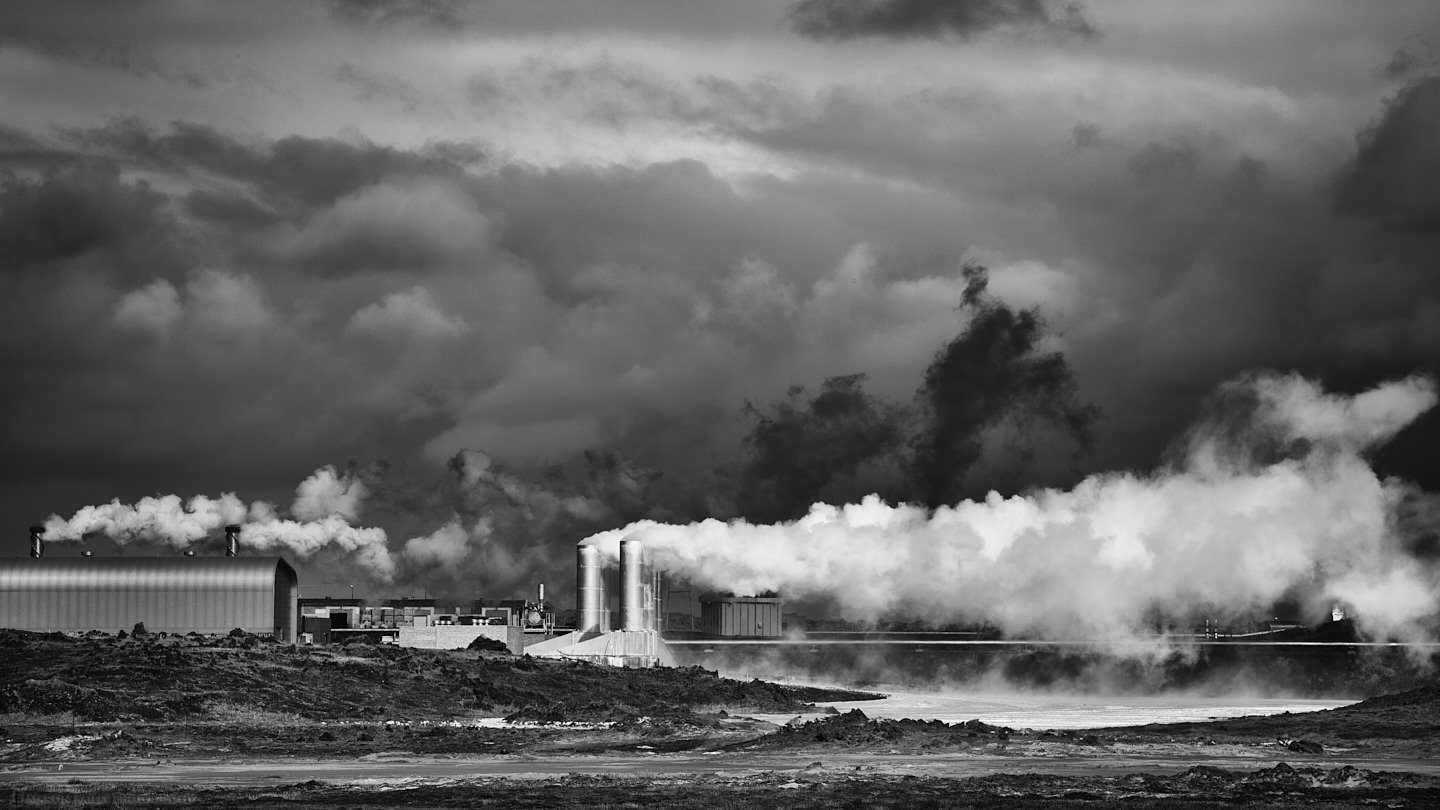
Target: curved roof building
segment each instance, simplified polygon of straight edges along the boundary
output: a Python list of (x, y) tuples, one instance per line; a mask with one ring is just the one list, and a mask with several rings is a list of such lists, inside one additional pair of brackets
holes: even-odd
[(236, 628), (293, 642), (296, 638), (298, 583), (296, 571), (279, 557), (91, 557), (0, 558), (0, 627), (41, 631), (129, 630), (141, 621), (149, 631), (224, 633)]

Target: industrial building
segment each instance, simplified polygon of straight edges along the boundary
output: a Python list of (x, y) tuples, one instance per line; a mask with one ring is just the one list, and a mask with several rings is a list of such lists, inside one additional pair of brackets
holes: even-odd
[(434, 649), (465, 649), (478, 638), (486, 638), (504, 643), (513, 653), (520, 654), (530, 646), (549, 640), (554, 628), (554, 614), (552, 606), (545, 599), (544, 584), (538, 588), (538, 599), (496, 600), (476, 599), (471, 604), (470, 614), (451, 614), (417, 615), (411, 622), (398, 628), (395, 643), (401, 646)]
[(783, 629), (782, 615), (783, 605), (779, 596), (737, 596), (730, 594), (707, 593), (700, 596), (701, 614), (701, 631), (708, 636), (727, 638), (779, 638)]
[(139, 622), (152, 632), (223, 634), (237, 629), (290, 642), (296, 639), (298, 628), (298, 577), (291, 565), (279, 557), (238, 557), (237, 547), (239, 527), (227, 527), (228, 552), (226, 557), (175, 556), (171, 557), (92, 556), (58, 557), (45, 555), (41, 527), (31, 528), (31, 557), (0, 559), (0, 627), (40, 631), (129, 631)]
[(577, 548), (576, 631), (525, 648), (526, 653), (535, 656), (587, 661), (625, 667), (650, 667), (658, 665), (674, 665), (675, 658), (657, 630), (659, 588), (657, 577), (646, 560), (642, 544), (637, 540), (622, 540), (619, 546), (619, 627), (612, 630), (604, 584), (604, 568), (600, 548), (583, 542)]

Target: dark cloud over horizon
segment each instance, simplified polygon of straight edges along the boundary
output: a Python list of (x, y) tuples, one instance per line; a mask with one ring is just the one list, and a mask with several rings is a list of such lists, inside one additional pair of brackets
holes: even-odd
[[(1259, 367), (1301, 371), (1344, 391), (1440, 365), (1440, 203), (1434, 184), (1440, 80), (1418, 67), (1384, 71), (1416, 23), (1369, 21), (1351, 49), (1304, 71), (1264, 46), (1277, 26), (1354, 27), (1351, 17), (1262, 15), (1227, 41), (1226, 59), (1178, 47), (1156, 62), (1154, 41), (1181, 25), (1092, 3), (1078, 19), (1105, 36), (1064, 44), (1071, 6), (1032, 3), (941, 4), (870, 3), (892, 17), (807, 39), (787, 31), (772, 4), (742, 4), (722, 13), (680, 3), (650, 27), (589, 20), (577, 29), (525, 4), (495, 4), (492, 17), (441, 32), (395, 20), (336, 23), (329, 7), (268, 7), (270, 19), (234, 10), (246, 35), (229, 43), (218, 22), (163, 2), (121, 26), (157, 68), (138, 72), (32, 45), (42, 40), (94, 43), (102, 23), (36, 13), (0, 46), (0, 101), (15, 112), (0, 131), (0, 406), (5, 422), (5, 507), (17, 526), (92, 502), (166, 492), (282, 499), (319, 466), (390, 459), (422, 480), (444, 479), (459, 453), (493, 460), (486, 498), (590, 499), (585, 519), (505, 517), (477, 530), (488, 507), (451, 500), (397, 519), (396, 551), (410, 538), (435, 566), (490, 531), (555, 539), (647, 515), (614, 482), (644, 480), (648, 499), (687, 516), (704, 512), (742, 449), (743, 407), (838, 375), (865, 374), (868, 394), (910, 404), (927, 363), (969, 323), (959, 305), (967, 262), (989, 266), (992, 293), (1015, 308), (1036, 307), (1052, 327), (1040, 351), (1064, 354), (1082, 400), (1104, 411), (1084, 470), (1149, 468), (1217, 383)], [(1041, 453), (1015, 487), (1075, 480), (1069, 452)], [(1440, 473), (1422, 452), (1384, 451), (1386, 469), (1432, 482)], [(1003, 29), (1036, 30), (1046, 37), (981, 37), (955, 49), (932, 41)], [(222, 78), (202, 89), (167, 78), (199, 66)], [(1438, 429), (1428, 416), (1400, 441), (1418, 448)], [(555, 464), (574, 468), (567, 482), (545, 482)], [(349, 5), (383, 17), (401, 6)], [(587, 478), (586, 450), (603, 471)], [(514, 564), (511, 586), (533, 568)]]
[(819, 39), (846, 39), (867, 37), (965, 39), (993, 30), (1034, 30), (1065, 36), (1093, 37), (1098, 32), (1077, 3), (1048, 0), (800, 0), (789, 8), (789, 24), (798, 34)]

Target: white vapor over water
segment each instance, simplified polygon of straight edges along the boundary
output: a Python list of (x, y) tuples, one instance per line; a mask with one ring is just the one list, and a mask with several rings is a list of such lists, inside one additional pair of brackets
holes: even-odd
[(92, 536), (103, 536), (122, 546), (137, 543), (183, 549), (217, 533), (230, 524), (241, 525), (240, 542), (246, 550), (289, 553), (306, 560), (327, 549), (349, 554), (371, 575), (389, 582), (397, 573), (384, 529), (352, 526), (350, 522), (358, 513), (366, 491), (362, 483), (348, 475), (341, 476), (331, 467), (322, 467), (299, 485), (292, 511), (293, 519), (281, 517), (274, 506), (262, 500), (247, 504), (230, 492), (215, 498), (196, 496), (185, 502), (177, 495), (148, 496), (128, 505), (117, 501), (82, 508), (68, 519), (52, 514), (45, 523), (45, 538), (50, 541), (77, 541)]
[(641, 539), (657, 567), (704, 587), (746, 594), (774, 590), (791, 599), (827, 597), (850, 619), (872, 619), (891, 613), (932, 620), (990, 621), (1008, 633), (1077, 640), (1116, 638), (1151, 631), (1158, 619), (1254, 618), (1283, 597), (1304, 599), (1314, 616), (1336, 600), (1349, 606), (1367, 633), (1413, 639), (1423, 638), (1440, 602), (1440, 576), (1434, 563), (1409, 554), (1398, 507), (1403, 499), (1430, 498), (1402, 481), (1379, 479), (1362, 454), (1386, 441), (1437, 402), (1435, 381), (1418, 376), (1384, 384), (1356, 396), (1330, 395), (1300, 376), (1250, 375), (1220, 388), (1207, 415), (1175, 446), (1172, 462), (1152, 474), (1114, 473), (1091, 476), (1074, 488), (964, 502), (934, 511), (882, 502), (876, 495), (845, 506), (817, 504), (799, 521), (768, 525), (710, 520), (682, 526), (642, 521), (586, 539), (614, 559), (622, 538)]

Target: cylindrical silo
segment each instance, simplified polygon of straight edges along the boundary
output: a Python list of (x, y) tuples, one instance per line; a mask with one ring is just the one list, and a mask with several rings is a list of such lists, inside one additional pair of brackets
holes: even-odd
[(238, 556), (239, 536), (241, 529), (240, 525), (232, 524), (225, 526), (226, 552), (225, 556), (230, 557), (234, 557)]
[(41, 558), (44, 554), (44, 542), (43, 538), (44, 526), (32, 526), (29, 528), (30, 536), (30, 557), (35, 558)]
[(603, 567), (599, 548), (592, 545), (582, 544), (577, 547), (577, 585), (576, 590), (577, 630), (581, 632), (598, 631), (602, 632), (610, 630), (606, 618)]
[(629, 631), (652, 629), (646, 619), (645, 577), (643, 559), (643, 546), (639, 540), (622, 540), (620, 547), (620, 590), (621, 629)]

